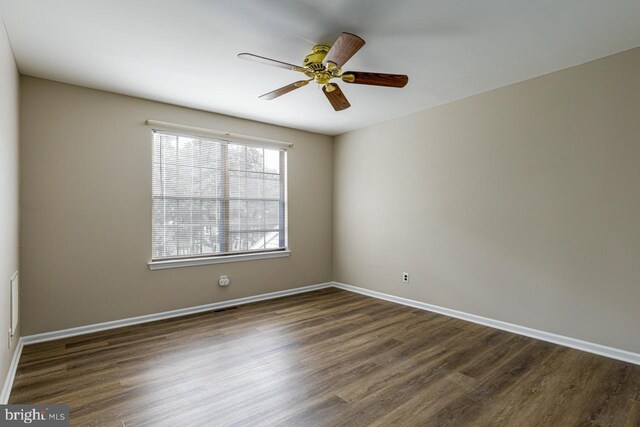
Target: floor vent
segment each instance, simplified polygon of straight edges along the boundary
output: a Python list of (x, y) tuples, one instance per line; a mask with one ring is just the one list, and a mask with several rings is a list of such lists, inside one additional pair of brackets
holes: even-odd
[(212, 310), (213, 313), (223, 312), (233, 310), (238, 309), (238, 306), (233, 306), (229, 307)]

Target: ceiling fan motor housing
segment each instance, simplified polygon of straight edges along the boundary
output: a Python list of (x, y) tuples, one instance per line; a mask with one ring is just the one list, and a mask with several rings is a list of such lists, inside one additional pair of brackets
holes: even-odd
[[(317, 45), (312, 48), (312, 52), (304, 58), (303, 62), (303, 66), (308, 67), (308, 66), (321, 65), (326, 55), (330, 51), (330, 46), (322, 45)], [(321, 67), (324, 69), (324, 66)]]
[(312, 52), (303, 59), (303, 66), (310, 72), (307, 73), (308, 77), (313, 78), (318, 84), (327, 85), (331, 79), (337, 77), (340, 73), (342, 69), (336, 69), (329, 71), (323, 63), (323, 61), (331, 47), (324, 45), (317, 45), (312, 48)]

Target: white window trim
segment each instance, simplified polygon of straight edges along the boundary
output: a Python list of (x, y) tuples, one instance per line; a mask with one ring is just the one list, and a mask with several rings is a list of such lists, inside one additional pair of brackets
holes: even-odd
[(155, 270), (176, 268), (215, 264), (235, 262), (255, 260), (288, 257), (291, 255), (291, 251), (288, 249), (284, 250), (268, 251), (260, 253), (251, 253), (219, 256), (192, 258), (153, 261), (149, 261), (148, 264), (150, 270)]
[[(222, 255), (214, 255), (190, 258), (149, 260), (148, 265), (150, 270), (156, 270), (216, 264), (255, 260), (288, 257), (292, 254), (288, 244), (289, 235), (288, 228), (288, 173), (285, 173), (285, 249), (279, 249), (256, 252)], [(189, 137), (216, 138), (229, 142), (236, 142), (241, 144), (265, 148), (278, 148), (287, 150), (293, 147), (293, 143), (237, 134), (233, 134), (229, 132), (149, 119), (144, 123), (155, 131), (172, 133)]]

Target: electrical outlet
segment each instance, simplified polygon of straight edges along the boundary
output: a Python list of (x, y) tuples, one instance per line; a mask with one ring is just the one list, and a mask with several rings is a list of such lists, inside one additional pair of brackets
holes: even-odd
[(409, 273), (405, 272), (403, 272), (402, 275), (402, 282), (405, 283), (409, 283)]

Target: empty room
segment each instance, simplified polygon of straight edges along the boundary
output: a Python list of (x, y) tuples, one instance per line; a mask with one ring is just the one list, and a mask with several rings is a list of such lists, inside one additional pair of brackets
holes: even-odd
[(640, 0), (324, 0), (0, 0), (0, 426), (611, 426), (640, 427)]

